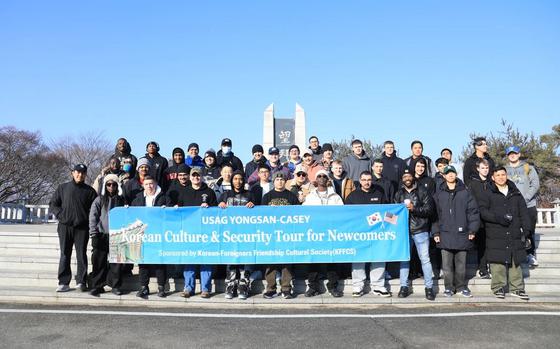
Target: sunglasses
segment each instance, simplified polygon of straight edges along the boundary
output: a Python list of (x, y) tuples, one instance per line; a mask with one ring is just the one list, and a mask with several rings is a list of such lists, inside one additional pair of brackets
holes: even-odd
[(478, 146), (488, 145), (487, 144), (487, 143), (483, 141), (484, 142), (479, 142), (475, 144)]
[(296, 176), (301, 177), (306, 177), (307, 175), (307, 174), (303, 172), (300, 172), (296, 174)]
[(329, 178), (325, 175), (317, 175), (316, 178)]
[(106, 183), (106, 186), (109, 187), (117, 187), (118, 185), (117, 183), (109, 182), (111, 183)]
[(194, 173), (189, 176), (193, 177), (200, 177), (200, 174), (196, 173)]

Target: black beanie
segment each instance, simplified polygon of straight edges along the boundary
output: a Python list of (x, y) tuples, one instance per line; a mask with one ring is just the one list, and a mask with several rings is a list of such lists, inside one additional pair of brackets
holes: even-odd
[(260, 144), (257, 144), (252, 147), (252, 154), (257, 153), (255, 152), (259, 152), (264, 153), (264, 149), (263, 148)]

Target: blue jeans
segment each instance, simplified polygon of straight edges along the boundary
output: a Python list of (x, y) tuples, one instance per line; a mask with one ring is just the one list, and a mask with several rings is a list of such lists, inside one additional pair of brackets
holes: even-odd
[(212, 269), (212, 265), (185, 265), (183, 269), (183, 275), (185, 280), (185, 284), (184, 291), (194, 295), (196, 285), (195, 280), (195, 274), (197, 267), (200, 267), (201, 291), (204, 292), (210, 292), (211, 290)]
[[(430, 261), (429, 250), (430, 239), (429, 232), (422, 232), (411, 235), (411, 241), (415, 246), (417, 250), (421, 264), (422, 269), (424, 277), (424, 283), (426, 288), (433, 288), (432, 271), (432, 266)], [(409, 265), (409, 261), (404, 261), (400, 263), (400, 287), (408, 286), (408, 276), (410, 267)]]

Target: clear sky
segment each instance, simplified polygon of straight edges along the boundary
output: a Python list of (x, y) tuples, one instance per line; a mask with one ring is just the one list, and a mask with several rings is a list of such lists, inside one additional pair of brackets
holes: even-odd
[(417, 138), (424, 141), (426, 154), (436, 158), (441, 148), (448, 145), (458, 154), (472, 132), (483, 134), (497, 130), (502, 117), (524, 130), (544, 133), (560, 121), (560, 1), (333, 1), (42, 1), (6, 0), (0, 1), (0, 124), (41, 131), (47, 140), (90, 130), (104, 130), (108, 139), (128, 138), (136, 155), (141, 155), (148, 140), (159, 140), (163, 155), (169, 157), (173, 147), (198, 142), (202, 151), (210, 147), (217, 149), (223, 136), (232, 138), (234, 152), (247, 162), (252, 144), (261, 143), (263, 110), (274, 102), (277, 116), (293, 116), (296, 101), (306, 110), (308, 135), (317, 135), (322, 142), (355, 137), (371, 139), (375, 144), (393, 138), (402, 156), (408, 155), (410, 141)]

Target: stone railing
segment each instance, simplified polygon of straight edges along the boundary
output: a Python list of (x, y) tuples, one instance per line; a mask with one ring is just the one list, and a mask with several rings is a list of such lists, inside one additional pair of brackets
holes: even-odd
[(44, 223), (53, 223), (57, 221), (53, 214), (49, 212), (49, 205), (30, 205), (8, 204), (2, 203), (0, 206), (0, 223), (33, 223), (37, 224)]
[[(53, 223), (57, 221), (53, 214), (49, 212), (49, 205), (29, 205), (7, 204), (0, 204), (0, 223), (33, 223), (37, 224), (44, 223)], [(537, 228), (560, 228), (560, 204), (556, 203), (554, 208), (538, 208), (537, 223)]]

